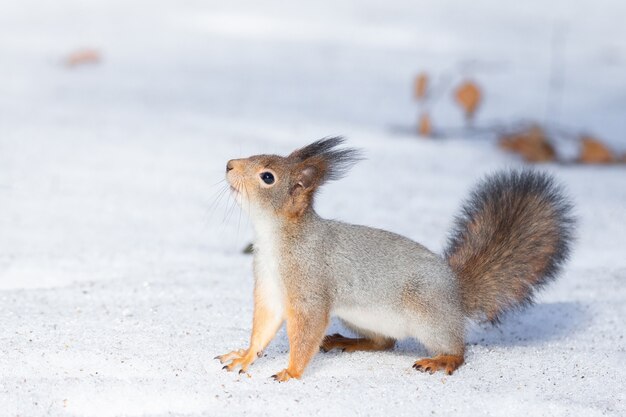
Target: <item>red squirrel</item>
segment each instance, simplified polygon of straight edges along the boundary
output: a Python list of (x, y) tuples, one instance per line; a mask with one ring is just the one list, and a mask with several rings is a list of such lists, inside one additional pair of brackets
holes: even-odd
[[(391, 349), (397, 339), (416, 338), (434, 356), (417, 360), (413, 365), (415, 369), (432, 373), (439, 370), (451, 375), (464, 361), (465, 329), (467, 319), (497, 321), (505, 312), (531, 304), (535, 291), (555, 278), (570, 251), (574, 225), (571, 204), (550, 176), (530, 170), (499, 172), (484, 179), (471, 194), (458, 217), (443, 256), (434, 253), (412, 240), (387, 231), (320, 218), (312, 206), (316, 192), (326, 181), (339, 179), (361, 156), (356, 149), (342, 148), (343, 138), (328, 138), (317, 141), (286, 156), (260, 155), (228, 161), (226, 177), (239, 204), (248, 208), (256, 234), (254, 245), (254, 309), (252, 331), (249, 346), (217, 357), (228, 371), (246, 372), (286, 320), (290, 349), (288, 366), (273, 376), (278, 382), (300, 377), (315, 353), (338, 348), (350, 352), (361, 350), (373, 351)], [(341, 319), (346, 326), (358, 334), (359, 338), (348, 338), (338, 334), (324, 336), (332, 316)]]

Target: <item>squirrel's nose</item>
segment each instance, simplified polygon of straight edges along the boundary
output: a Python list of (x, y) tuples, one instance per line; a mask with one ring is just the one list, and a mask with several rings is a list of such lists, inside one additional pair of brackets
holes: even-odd
[(234, 168), (232, 160), (230, 162), (229, 160), (226, 166), (226, 172), (228, 172), (232, 170)]

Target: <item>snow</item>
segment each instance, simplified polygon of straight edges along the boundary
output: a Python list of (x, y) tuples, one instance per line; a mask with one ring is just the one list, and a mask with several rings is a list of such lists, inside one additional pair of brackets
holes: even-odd
[[(574, 199), (580, 223), (575, 251), (561, 278), (541, 294), (536, 305), (493, 328), (476, 324), (470, 331), (466, 364), (452, 376), (420, 374), (410, 367), (425, 352), (415, 341), (403, 341), (390, 353), (317, 354), (302, 380), (279, 384), (267, 377), (287, 366), (288, 343), (283, 329), (246, 376), (224, 372), (214, 356), (247, 345), (252, 313), (251, 258), (240, 251), (252, 238), (251, 224), (225, 196), (216, 203), (227, 159), (263, 152), (283, 153), (322, 136), (342, 134), (369, 156), (342, 181), (327, 186), (317, 202), (320, 215), (400, 232), (440, 252), (455, 212), (473, 184), (487, 172), (520, 164), (487, 141), (456, 139), (425, 141), (391, 127), (413, 125), (416, 108), (410, 97), (411, 77), (421, 69), (445, 71), (468, 59), (480, 60), (474, 74), (488, 89), (482, 120), (545, 117), (550, 41), (554, 27), (567, 26), (565, 87), (558, 119), (564, 124), (591, 130), (622, 150), (626, 51), (623, 22), (626, 6), (621, 1), (525, 2), (513, 5), (489, 0), (473, 1), (471, 8), (450, 0), (417, 5), (408, 1), (320, 1), (304, 5), (278, 2), (120, 1), (27, 0), (0, 4), (0, 341), (0, 414), (9, 416), (278, 415), (393, 415), (592, 416), (625, 414), (626, 212), (626, 171), (620, 167), (540, 166), (556, 175)], [(70, 69), (62, 65), (63, 57), (80, 47), (98, 48), (102, 54), (101, 64)], [(456, 126), (462, 121), (448, 99), (442, 99), (435, 117)], [(328, 332), (346, 331), (335, 321)], [(513, 95), (503, 87), (519, 85)]]

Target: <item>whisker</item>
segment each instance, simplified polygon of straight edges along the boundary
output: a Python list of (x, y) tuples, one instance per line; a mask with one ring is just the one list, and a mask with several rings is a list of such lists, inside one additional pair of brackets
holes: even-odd
[(223, 184), (226, 180), (227, 179), (223, 178), (221, 180), (215, 183), (210, 185), (209, 187), (211, 188), (221, 184), (222, 182)]
[[(232, 214), (234, 211), (235, 207), (237, 204), (236, 198), (234, 196), (233, 198), (233, 202), (229, 209), (227, 214), (227, 218), (225, 218), (225, 221), (228, 222), (232, 216)], [(241, 179), (235, 184), (236, 185), (236, 189), (239, 190), (240, 188)]]
[(225, 185), (223, 186), (215, 192), (214, 192), (210, 198), (211, 201), (212, 199), (212, 204), (215, 204), (216, 200), (222, 196), (224, 192), (228, 189), (228, 186)]
[(229, 192), (227, 198), (226, 202), (224, 215), (222, 219), (222, 224), (224, 224), (227, 216), (228, 211), (230, 204), (230, 200), (232, 196), (232, 192)]
[(247, 218), (246, 225), (246, 229), (249, 225), (250, 219), (252, 213), (251, 212), (251, 203), (249, 199), (249, 193), (247, 187), (247, 186), (244, 182), (244, 188), (246, 196), (245, 201), (247, 202), (248, 208)]
[[(241, 206), (239, 208), (239, 214), (237, 226), (237, 232), (236, 236), (238, 239), (239, 235), (241, 220), (242, 212), (243, 210)], [(244, 200), (240, 198), (243, 206)], [(245, 186), (245, 181), (243, 185)], [(241, 191), (241, 186), (240, 189)], [(240, 190), (239, 192), (241, 192)]]
[[(228, 189), (228, 185), (224, 185), (213, 192), (211, 196), (205, 200), (205, 207), (202, 220), (202, 228), (204, 229), (208, 227), (212, 219), (216, 209), (221, 201), (225, 193)], [(219, 186), (219, 183), (215, 184)], [(224, 181), (223, 179), (220, 183)]]
[(229, 187), (228, 186), (224, 186), (219, 191), (215, 193), (216, 195), (207, 210), (208, 212), (208, 220), (210, 220), (215, 212), (215, 211), (225, 194), (229, 189)]

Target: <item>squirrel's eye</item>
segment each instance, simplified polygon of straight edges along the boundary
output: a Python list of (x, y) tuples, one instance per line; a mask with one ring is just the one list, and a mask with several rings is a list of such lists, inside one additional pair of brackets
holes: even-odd
[(260, 175), (261, 178), (263, 182), (269, 185), (274, 183), (275, 179), (273, 174), (269, 172), (262, 172)]

